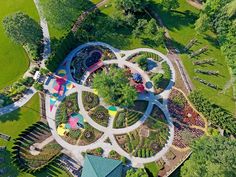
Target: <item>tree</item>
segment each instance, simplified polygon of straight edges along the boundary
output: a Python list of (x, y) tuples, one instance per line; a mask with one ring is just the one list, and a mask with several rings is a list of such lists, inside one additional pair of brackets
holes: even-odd
[(178, 1), (179, 0), (161, 0), (161, 4), (168, 10), (171, 10), (176, 9), (180, 7), (180, 5)]
[(139, 12), (143, 10), (149, 3), (151, 1), (147, 0), (115, 0), (115, 4), (116, 8), (120, 10), (124, 10), (126, 13), (129, 12), (133, 13), (135, 12)]
[(41, 41), (43, 37), (42, 30), (38, 23), (33, 19), (27, 15), (21, 12), (17, 12), (4, 18), (3, 23), (5, 30), (8, 36), (15, 42), (22, 45), (32, 45), (39, 44)]
[(215, 136), (213, 137), (203, 137), (192, 145), (192, 148), (191, 146), (193, 152), (189, 159), (189, 160), (186, 161), (181, 169), (181, 176), (184, 177), (200, 177), (198, 176), (205, 177), (232, 177), (236, 176), (236, 168), (235, 163), (236, 165), (236, 140), (231, 140), (221, 136)]
[(21, 12), (17, 12), (4, 18), (3, 23), (6, 33), (12, 40), (18, 44), (23, 45), (28, 54), (29, 54), (30, 58), (34, 59), (38, 59), (40, 55), (40, 51), (42, 47), (43, 32), (39, 24), (33, 19), (27, 15)]
[(43, 91), (44, 87), (43, 88), (43, 84), (37, 82), (36, 81), (33, 85), (34, 88), (39, 91)]
[(140, 168), (136, 170), (135, 170), (132, 168), (126, 172), (126, 177), (148, 177), (148, 175), (145, 169)]
[(148, 23), (146, 19), (139, 19), (137, 23), (137, 25), (135, 29), (133, 30), (133, 34), (136, 38), (137, 37), (143, 33)]
[(146, 33), (151, 34), (155, 34), (158, 28), (156, 21), (156, 20), (152, 18), (148, 23), (145, 29)]
[(128, 77), (126, 76), (126, 72), (123, 70), (112, 67), (107, 74), (105, 71), (103, 71), (95, 75), (93, 82), (93, 88), (95, 88), (100, 96), (103, 97), (104, 101), (112, 105), (117, 105), (125, 107), (133, 105), (133, 104), (137, 97), (137, 93), (135, 89), (131, 86), (130, 86)]

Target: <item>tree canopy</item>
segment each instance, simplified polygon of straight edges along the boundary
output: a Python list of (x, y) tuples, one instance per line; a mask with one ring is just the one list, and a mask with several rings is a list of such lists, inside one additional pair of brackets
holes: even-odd
[(135, 170), (131, 168), (131, 169), (126, 172), (126, 177), (148, 177), (148, 175), (145, 169), (140, 168), (135, 171)]
[(186, 161), (181, 169), (181, 177), (200, 177), (198, 176), (205, 177), (232, 177), (236, 176), (236, 140), (231, 140), (221, 136), (217, 136), (213, 137), (204, 137), (199, 140), (192, 145), (192, 154), (189, 159), (189, 160)]
[(3, 24), (7, 35), (15, 42), (22, 45), (37, 45), (42, 41), (43, 35), (42, 30), (39, 24), (33, 19), (29, 16), (21, 12), (16, 12), (18, 13), (15, 13), (5, 17), (3, 21)]
[(178, 1), (179, 0), (161, 0), (161, 2), (160, 2), (162, 6), (168, 10), (175, 9), (179, 8), (180, 6), (180, 5)]
[(143, 10), (149, 3), (151, 1), (147, 0), (115, 0), (115, 5), (117, 9), (124, 10), (126, 12), (130, 12), (134, 13), (135, 12), (139, 12)]
[(31, 59), (37, 60), (40, 58), (40, 54), (42, 50), (42, 46), (43, 34), (42, 30), (39, 24), (33, 19), (29, 16), (21, 12), (17, 12), (17, 13), (12, 14), (4, 18), (3, 23), (6, 33), (12, 40), (18, 44), (23, 45), (28, 54)]
[(114, 105), (124, 106), (125, 107), (133, 105), (133, 104), (137, 97), (137, 93), (134, 87), (130, 86), (128, 78), (125, 71), (121, 69), (118, 69), (114, 67), (111, 67), (111, 68), (107, 74), (104, 70), (100, 73), (96, 74), (93, 80), (93, 87), (97, 90), (99, 95), (109, 104)]

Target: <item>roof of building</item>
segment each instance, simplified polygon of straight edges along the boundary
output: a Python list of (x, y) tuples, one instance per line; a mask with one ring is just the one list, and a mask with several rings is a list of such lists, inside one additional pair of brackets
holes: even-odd
[(97, 156), (90, 155), (86, 155), (83, 169), (81, 177), (121, 177), (122, 173), (122, 162), (118, 160), (115, 160), (101, 157)]

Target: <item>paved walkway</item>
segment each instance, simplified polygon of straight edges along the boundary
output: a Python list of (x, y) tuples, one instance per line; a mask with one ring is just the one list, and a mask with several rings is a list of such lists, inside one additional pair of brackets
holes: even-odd
[[(107, 44), (99, 42), (91, 42), (78, 47), (69, 54), (66, 58), (64, 62), (67, 72), (67, 78), (72, 81), (75, 87), (67, 92), (66, 91), (65, 97), (73, 93), (78, 93), (78, 103), (80, 110), (80, 112), (89, 124), (104, 134), (95, 142), (85, 146), (72, 145), (65, 141), (57, 134), (56, 129), (55, 116), (58, 106), (63, 98), (57, 101), (53, 109), (50, 111), (49, 107), (50, 103), (50, 97), (48, 94), (46, 97), (46, 105), (47, 119), (53, 135), (54, 139), (64, 148), (70, 151), (76, 159), (83, 163), (83, 158), (80, 153), (85, 151), (100, 147), (104, 149), (104, 156), (108, 155), (109, 151), (114, 150), (131, 161), (134, 166), (142, 166), (143, 163), (148, 163), (159, 159), (167, 152), (171, 145), (173, 141), (174, 135), (174, 127), (167, 106), (167, 100), (175, 81), (175, 72), (172, 64), (166, 56), (155, 50), (151, 49), (144, 48), (127, 51), (121, 51), (112, 47)], [(73, 56), (77, 54), (81, 49), (91, 45), (100, 45), (108, 48), (113, 51), (116, 56), (117, 60), (110, 60), (104, 61), (104, 65), (116, 63), (122, 66), (125, 65), (139, 72), (146, 81), (151, 82), (147, 74), (136, 65), (127, 61), (129, 56), (140, 52), (150, 52), (160, 56), (161, 58), (169, 64), (172, 72), (172, 78), (168, 86), (165, 91), (160, 94), (156, 96), (153, 94), (154, 90), (152, 87), (148, 89), (149, 94), (141, 94), (138, 99), (149, 101), (148, 106), (142, 118), (137, 122), (131, 126), (124, 128), (116, 129), (112, 127), (114, 119), (110, 119), (108, 127), (105, 127), (96, 123), (88, 114), (83, 105), (82, 98), (82, 92), (85, 91), (93, 92), (93, 89), (76, 83), (73, 79), (70, 73), (70, 64)], [(152, 110), (154, 105), (157, 105), (163, 112), (167, 118), (170, 134), (169, 138), (164, 148), (159, 152), (155, 156), (147, 158), (140, 158), (132, 156), (122, 149), (118, 144), (115, 138), (115, 135), (131, 132), (141, 126), (149, 116)], [(164, 101), (162, 105), (158, 100), (158, 98), (163, 98)], [(109, 138), (112, 144), (103, 142), (108, 138)], [(49, 84), (49, 91), (53, 91)]]
[(41, 150), (48, 144), (54, 140), (53, 136), (51, 136), (49, 137), (42, 142), (40, 143), (34, 143), (33, 146), (32, 144), (30, 148), (30, 152), (32, 155), (36, 155), (40, 154), (40, 150)]
[(0, 109), (0, 116), (11, 112), (14, 111), (23, 106), (30, 100), (37, 91), (32, 87), (24, 94), (24, 96), (18, 101), (17, 101), (14, 103), (5, 107), (1, 108)]

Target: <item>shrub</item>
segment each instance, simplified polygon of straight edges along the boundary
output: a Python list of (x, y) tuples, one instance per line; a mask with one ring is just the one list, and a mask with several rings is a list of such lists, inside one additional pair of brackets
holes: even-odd
[(28, 77), (24, 78), (19, 79), (19, 81), (18, 82), (28, 87), (31, 87), (33, 85), (34, 81), (35, 80), (31, 77)]
[(139, 149), (138, 152), (138, 157), (142, 157), (141, 149)]
[(99, 147), (99, 148), (96, 149), (96, 152), (100, 154), (104, 153), (103, 152), (103, 149)]
[(36, 82), (35, 82), (33, 86), (36, 90), (41, 91), (43, 91), (44, 87), (42, 83)]
[(120, 160), (122, 161), (123, 165), (126, 165), (127, 160), (126, 157), (122, 156), (121, 156)]
[(148, 68), (147, 57), (145, 55), (142, 55), (138, 56), (136, 59), (135, 57), (135, 62), (137, 62), (140, 67), (144, 70), (146, 71)]
[(158, 89), (160, 87), (163, 80), (163, 74), (162, 73), (158, 73), (154, 75), (151, 79), (153, 83), (155, 88)]
[(125, 112), (118, 112), (116, 115), (114, 122), (115, 125), (113, 126), (116, 128), (124, 128), (125, 126)]
[(146, 157), (145, 150), (146, 149), (142, 149), (142, 158), (145, 158)]

